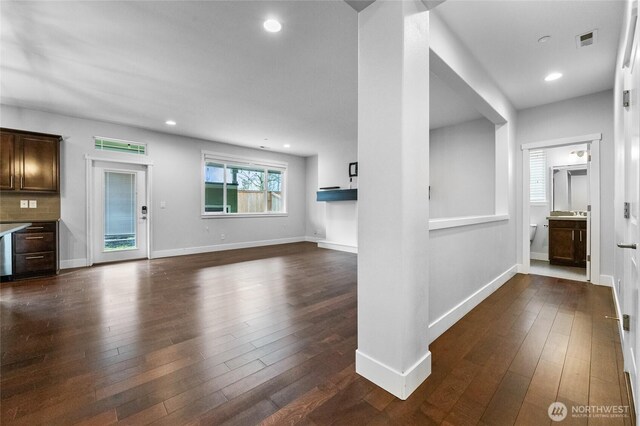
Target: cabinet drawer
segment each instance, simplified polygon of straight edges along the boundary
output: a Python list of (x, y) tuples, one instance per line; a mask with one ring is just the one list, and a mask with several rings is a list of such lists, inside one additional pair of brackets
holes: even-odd
[(574, 221), (568, 220), (549, 220), (549, 228), (565, 228), (574, 229), (575, 223)]
[(42, 252), (55, 251), (55, 234), (52, 232), (30, 232), (26, 233), (17, 233), (14, 237), (14, 253), (17, 254), (33, 253)]
[(549, 228), (557, 228), (578, 229), (586, 229), (586, 220), (549, 220)]
[(22, 274), (28, 274), (44, 272), (51, 272), (55, 273), (56, 269), (56, 260), (54, 252), (41, 252), (43, 253), (20, 254), (14, 254), (14, 267), (13, 274), (19, 275)]
[(17, 235), (27, 233), (35, 233), (52, 232), (56, 232), (56, 222), (35, 222), (28, 227), (15, 233)]

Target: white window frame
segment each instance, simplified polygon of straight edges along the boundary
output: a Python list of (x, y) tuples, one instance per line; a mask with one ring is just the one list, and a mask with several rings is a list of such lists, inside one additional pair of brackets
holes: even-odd
[[(287, 195), (288, 171), (288, 163), (254, 158), (236, 156), (203, 150), (201, 153), (201, 176), (200, 180), (201, 190), (201, 218), (237, 218), (260, 217), (281, 217), (288, 216), (288, 199)], [(277, 212), (270, 212), (266, 211), (266, 203), (264, 207), (265, 211), (254, 213), (229, 213), (225, 211), (219, 212), (205, 212), (205, 167), (207, 162), (211, 162), (225, 165), (223, 188), (223, 205), (226, 205), (227, 192), (226, 171), (226, 166), (261, 168), (265, 170), (265, 176), (267, 176), (268, 170), (276, 170), (282, 172), (282, 197), (283, 211)], [(268, 191), (268, 185), (265, 185), (265, 195)]]
[[(148, 144), (143, 142), (138, 142), (110, 137), (94, 136), (94, 150), (100, 152), (105, 152), (114, 153), (120, 155), (122, 154), (127, 155), (144, 156), (148, 156), (148, 152), (149, 148)], [(98, 149), (95, 145), (98, 140), (103, 141), (110, 141), (128, 144), (132, 144), (142, 146), (144, 146), (144, 153), (137, 152), (133, 151), (123, 152), (125, 151), (117, 151), (106, 149)]]

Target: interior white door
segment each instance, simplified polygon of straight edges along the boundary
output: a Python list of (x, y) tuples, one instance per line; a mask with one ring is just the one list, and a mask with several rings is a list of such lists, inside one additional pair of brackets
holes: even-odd
[(630, 105), (624, 109), (624, 200), (629, 206), (629, 215), (624, 221), (624, 233), (625, 241), (618, 241), (619, 250), (624, 250), (624, 271), (620, 294), (622, 314), (629, 314), (630, 324), (629, 331), (624, 331), (623, 342), (623, 347), (625, 362), (625, 370), (629, 372), (636, 399), (640, 393), (640, 386), (638, 376), (640, 365), (640, 340), (637, 335), (640, 327), (640, 298), (639, 294), (640, 284), (640, 168), (640, 97), (637, 93), (640, 89), (640, 56), (637, 52), (638, 34), (636, 29), (635, 57), (624, 73), (624, 89), (629, 91), (631, 96)]
[(147, 199), (146, 188), (147, 178), (146, 167), (128, 164), (104, 162), (94, 162), (93, 177), (94, 185), (92, 211), (92, 241), (93, 263), (99, 263), (148, 258), (147, 231)]

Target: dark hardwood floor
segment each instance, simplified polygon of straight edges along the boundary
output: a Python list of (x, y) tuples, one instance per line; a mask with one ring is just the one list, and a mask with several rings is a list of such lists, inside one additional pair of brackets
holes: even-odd
[[(0, 290), (1, 312), (1, 424), (10, 425), (203, 424), (421, 424), (551, 424), (546, 408), (556, 399), (570, 405), (627, 405), (617, 325), (603, 316), (615, 314), (609, 288), (545, 277), (517, 275), (432, 344), (433, 373), (407, 401), (400, 401), (355, 373), (356, 325), (356, 255), (319, 249), (309, 242), (285, 245), (107, 265), (65, 272), (56, 277), (3, 284)], [(631, 424), (630, 418), (568, 418), (562, 424)]]

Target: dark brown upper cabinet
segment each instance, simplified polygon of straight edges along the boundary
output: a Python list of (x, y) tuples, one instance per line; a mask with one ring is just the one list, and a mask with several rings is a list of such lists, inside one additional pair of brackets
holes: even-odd
[(1, 161), (0, 190), (5, 191), (36, 192), (47, 193), (59, 193), (60, 169), (60, 136), (17, 130), (0, 128), (1, 141), (0, 152)]

